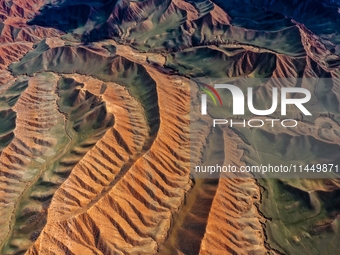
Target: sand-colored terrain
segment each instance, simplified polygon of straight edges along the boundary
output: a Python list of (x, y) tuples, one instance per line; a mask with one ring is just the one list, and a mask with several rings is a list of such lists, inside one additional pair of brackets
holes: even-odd
[[(184, 1), (180, 0), (154, 1), (66, 1), (6, 1), (0, 2), (0, 230), (1, 254), (194, 254), (338, 254), (335, 241), (338, 236), (339, 186), (336, 175), (327, 175), (325, 179), (254, 179), (251, 174), (228, 176), (222, 174), (216, 178), (200, 178), (191, 171), (193, 164), (201, 162), (240, 166), (260, 161), (278, 164), (287, 161), (299, 161), (298, 155), (311, 162), (337, 163), (340, 149), (339, 112), (339, 37), (335, 2), (322, 5), (308, 1), (298, 6), (277, 1), (254, 4), (243, 1), (246, 9), (238, 8), (238, 1)], [(296, 110), (289, 108), (288, 116), (300, 122), (298, 128), (233, 129), (226, 127), (212, 129), (208, 122), (230, 108), (212, 109), (206, 117), (199, 114), (199, 78), (232, 78), (239, 81), (240, 88), (245, 78), (310, 78), (313, 82), (293, 83), (289, 86), (302, 86), (314, 92), (308, 107), (313, 110), (313, 116), (302, 118)], [(273, 86), (283, 87), (288, 85), (262, 82), (254, 84), (257, 106), (270, 107), (266, 100)], [(334, 78), (330, 83), (317, 83), (318, 78)], [(224, 101), (230, 102), (230, 94), (220, 93)], [(321, 253), (325, 246), (328, 252)]]

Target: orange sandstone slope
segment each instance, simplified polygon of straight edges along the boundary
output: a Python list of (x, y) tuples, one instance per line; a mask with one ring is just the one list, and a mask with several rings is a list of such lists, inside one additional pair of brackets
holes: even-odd
[[(208, 126), (196, 133), (190, 129), (190, 104), (196, 91), (190, 91), (188, 76), (209, 76), (310, 77), (321, 76), (338, 78), (338, 48), (332, 40), (338, 35), (322, 36), (321, 31), (312, 31), (285, 12), (268, 20), (261, 20), (263, 9), (257, 16), (236, 18), (241, 12), (232, 12), (229, 2), (217, 1), (69, 1), (2, 1), (0, 9), (0, 119), (2, 124), (0, 132), (0, 229), (1, 253), (6, 254), (233, 254), (273, 254), (282, 252), (273, 249), (266, 231), (268, 220), (259, 210), (263, 201), (259, 184), (252, 178), (237, 179), (199, 180), (190, 176), (190, 159), (199, 162), (203, 156), (203, 150), (211, 145), (207, 141), (212, 132)], [(224, 157), (222, 163), (241, 166), (245, 152), (250, 150), (236, 132), (229, 129), (221, 129), (219, 154)], [(338, 113), (338, 84), (324, 93), (335, 103), (326, 106), (326, 111)], [(308, 183), (304, 186), (334, 192), (336, 184), (327, 189)], [(190, 135), (194, 135), (195, 149), (190, 153)], [(329, 140), (337, 144), (336, 129)], [(259, 27), (254, 29), (252, 18)]]
[[(181, 211), (186, 197), (192, 186), (189, 170), (189, 104), (190, 100), (188, 80), (179, 76), (169, 76), (146, 62), (147, 58), (155, 58), (154, 54), (139, 54), (128, 47), (117, 46), (117, 53), (133, 62), (143, 66), (156, 85), (158, 110), (160, 125), (156, 132), (150, 132), (149, 120), (145, 118), (144, 107), (121, 85), (88, 76), (75, 74), (49, 73), (39, 75), (35, 78), (25, 77), (12, 78), (7, 70), (8, 65), (20, 59), (28, 52), (33, 50), (33, 45), (47, 37), (46, 44), (51, 49), (64, 46), (64, 42), (56, 38), (64, 33), (57, 30), (33, 25), (28, 26), (25, 22), (33, 17), (43, 3), (26, 4), (15, 1), (11, 8), (4, 7), (2, 13), (4, 22), (1, 37), (3, 75), (13, 81), (2, 79), (4, 93), (19, 79), (27, 79), (27, 88), (24, 93), (19, 94), (19, 98), (13, 109), (16, 113), (14, 137), (1, 153), (2, 173), (1, 189), (4, 195), (2, 203), (4, 216), (2, 224), (4, 228), (5, 252), (15, 253), (27, 250), (27, 254), (154, 254), (171, 233), (174, 214), (187, 214)], [(72, 147), (72, 132), (67, 130), (68, 115), (61, 111), (58, 99), (60, 87), (59, 82), (64, 79), (70, 79), (79, 85), (75, 90), (76, 96), (72, 98), (76, 104), (83, 102), (89, 93), (103, 100), (107, 112), (114, 115), (114, 123), (88, 150), (85, 145), (74, 148), (72, 154), (63, 154), (63, 148), (58, 148), (58, 136), (69, 136), (69, 141), (63, 146)], [(179, 7), (189, 12), (188, 20), (200, 18), (200, 14), (194, 6), (178, 1), (171, 5), (167, 14), (171, 15)], [(49, 162), (51, 155), (61, 150), (61, 162), (53, 171), (54, 175), (44, 173), (43, 162)], [(211, 252), (232, 252), (231, 243), (221, 239), (217, 244), (209, 244)], [(31, 193), (27, 189), (35, 185), (33, 179), (49, 184), (50, 190)], [(224, 20), (218, 16), (205, 18), (210, 22), (228, 24), (228, 17)], [(220, 182), (217, 194), (227, 194), (229, 183)], [(41, 63), (54, 62), (53, 50), (41, 59)], [(31, 162), (26, 162), (29, 158), (34, 160), (39, 171), (30, 176)], [(112, 66), (113, 74), (120, 71), (122, 63), (114, 62)], [(255, 209), (249, 212), (256, 221), (255, 225), (259, 226), (259, 218)], [(255, 250), (264, 250), (262, 235), (257, 240), (258, 246)], [(46, 224), (40, 225), (35, 224), (47, 213)], [(183, 248), (175, 244), (171, 249), (181, 254)], [(60, 61), (66, 64), (70, 60), (69, 55)], [(57, 176), (65, 173), (70, 175), (64, 179)], [(53, 197), (51, 203), (47, 202), (52, 190)], [(74, 51), (73, 59), (77, 59), (79, 51)], [(240, 195), (231, 189), (232, 197)], [(235, 215), (244, 209), (236, 207)], [(109, 53), (99, 53), (100, 56), (108, 57)], [(242, 225), (237, 225), (238, 231), (242, 232)], [(231, 200), (227, 200), (231, 207), (235, 203)], [(233, 225), (233, 218), (225, 226)], [(96, 56), (99, 48), (89, 50), (95, 52)], [(202, 247), (203, 253), (206, 245), (204, 240)], [(221, 12), (217, 7), (212, 13)], [(30, 228), (37, 229), (31, 235)], [(160, 55), (160, 65), (164, 63)], [(37, 51), (47, 50), (38, 47)], [(211, 223), (208, 227), (216, 221), (212, 218)], [(34, 67), (34, 61), (28, 67)], [(32, 115), (30, 111), (30, 102), (32, 106)], [(250, 187), (255, 184), (250, 180)], [(22, 218), (28, 220), (20, 223)], [(210, 239), (206, 234), (205, 241)], [(207, 219), (203, 218), (203, 226)], [(47, 132), (53, 130), (52, 134)]]
[[(130, 104), (128, 98), (119, 101), (109, 96), (119, 91), (109, 91), (114, 89), (114, 84), (108, 84), (108, 88), (103, 96), (112, 107), (116, 123), (93, 148), (75, 167), (68, 178), (55, 193), (48, 212), (47, 223), (39, 237), (32, 247), (28, 250), (27, 254), (60, 254), (65, 251), (71, 254), (124, 254), (152, 254), (157, 252), (158, 245), (164, 241), (171, 226), (171, 215), (182, 205), (185, 194), (190, 188), (189, 167), (188, 138), (188, 112), (189, 88), (186, 82), (162, 75), (148, 67), (146, 69), (157, 84), (158, 101), (161, 124), (155, 138), (143, 148), (134, 145), (137, 137), (130, 137), (133, 133), (142, 131), (143, 122), (130, 124), (126, 120), (130, 114), (135, 120), (139, 113), (125, 113), (120, 110), (125, 108), (125, 104)], [(124, 97), (123, 90), (116, 96)], [(120, 168), (121, 163), (125, 163), (124, 168)], [(136, 109), (140, 109), (137, 104)]]
[[(145, 115), (148, 107), (135, 100), (124, 87), (114, 82), (105, 81), (85, 75), (73, 74), (53, 74), (59, 85), (57, 91), (63, 91), (62, 80), (74, 83), (75, 89), (70, 95), (72, 105), (80, 104), (88, 92), (102, 99), (108, 112), (114, 115), (114, 123), (69, 171), (70, 174), (62, 184), (54, 177), (40, 177), (52, 185), (61, 185), (53, 194), (52, 200), (47, 210), (46, 222), (38, 238), (30, 248), (22, 243), (32, 241), (32, 237), (20, 235), (16, 229), (9, 240), (10, 244), (9, 250), (16, 246), (20, 250), (28, 249), (27, 254), (149, 254), (155, 254), (163, 243), (169, 238), (183, 238), (180, 234), (172, 233), (172, 225), (176, 223), (176, 215), (191, 215), (182, 209), (192, 186), (189, 169), (189, 121), (190, 101), (189, 80), (180, 76), (165, 74), (146, 61), (152, 57), (157, 59), (154, 54), (144, 54), (135, 52), (129, 47), (116, 45), (116, 56), (122, 55), (126, 60), (110, 62), (116, 72), (136, 70), (136, 65), (140, 65), (155, 83), (158, 110), (151, 115)], [(249, 252), (265, 252), (263, 230), (261, 226), (261, 219), (254, 204), (259, 196), (259, 191), (253, 180), (240, 181), (236, 180), (220, 181), (214, 201), (211, 213), (202, 218), (204, 227), (208, 219), (207, 231), (204, 236), (202, 244), (202, 254), (206, 252), (215, 253), (241, 251), (245, 246)], [(210, 237), (210, 229), (215, 233), (214, 224), (220, 225), (228, 231), (238, 231), (237, 236), (243, 240), (236, 250), (232, 240), (236, 237), (216, 233), (221, 239)], [(52, 171), (57, 174), (67, 171), (67, 166), (77, 159), (74, 154), (63, 157), (60, 165)], [(185, 252), (185, 246), (173, 244), (162, 252), (170, 254)], [(101, 44), (90, 49), (93, 59), (96, 55), (104, 60), (109, 58), (110, 54), (103, 52), (96, 54), (93, 50)], [(54, 47), (50, 44), (51, 50), (41, 56), (44, 63), (54, 56)], [(154, 132), (149, 124), (159, 115), (160, 126)], [(25, 230), (31, 225), (27, 222), (18, 227)], [(67, 108), (61, 106), (59, 101), (59, 111), (63, 112)], [(26, 109), (15, 107), (19, 114)], [(194, 202), (199, 198), (194, 196), (188, 203)], [(76, 62), (82, 60), (81, 55), (77, 55), (78, 60), (71, 60)], [(255, 234), (252, 239), (245, 238), (250, 234)], [(21, 203), (25, 203), (30, 200), (22, 198)], [(233, 214), (223, 208), (232, 208)], [(225, 218), (222, 225), (218, 222), (221, 218)], [(6, 178), (11, 181), (11, 171)], [(56, 92), (61, 99), (63, 92)], [(131, 66), (127, 60), (137, 63)], [(245, 214), (251, 219), (244, 221)], [(73, 150), (78, 153), (82, 147)], [(13, 157), (8, 154), (3, 154), (4, 157)], [(195, 210), (201, 210), (198, 203)], [(33, 216), (36, 209), (30, 209)], [(195, 229), (188, 231), (195, 235)], [(210, 238), (219, 241), (211, 243)], [(55, 50), (62, 46), (57, 43)], [(41, 99), (42, 105), (47, 102)], [(201, 245), (198, 239), (197, 248)], [(28, 89), (32, 87), (29, 81)]]

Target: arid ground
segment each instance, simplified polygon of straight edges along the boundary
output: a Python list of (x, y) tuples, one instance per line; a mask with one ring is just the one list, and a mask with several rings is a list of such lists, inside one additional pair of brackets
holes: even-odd
[[(210, 0), (0, 0), (0, 254), (57, 255), (125, 254), (202, 255), (339, 254), (340, 182), (332, 172), (320, 178), (255, 178), (250, 174), (242, 176), (219, 176), (215, 178), (199, 178), (191, 171), (194, 162), (229, 164), (239, 167), (256, 162), (279, 164), (287, 162), (340, 164), (340, 3), (330, 0), (287, 1), (283, 0)], [(288, 114), (299, 123), (296, 128), (230, 128), (226, 126), (213, 129), (207, 123), (219, 115), (218, 110), (201, 117), (196, 103), (201, 93), (197, 81), (201, 78), (232, 79), (240, 83), (249, 78), (259, 79), (261, 83), (253, 85), (258, 105), (269, 106), (264, 103), (274, 85), (261, 80), (271, 78), (309, 79), (314, 82), (292, 82), (290, 86), (307, 88), (313, 93), (308, 106), (314, 114), (307, 118), (293, 110)], [(328, 79), (328, 83), (319, 82), (320, 78)], [(228, 95), (220, 94), (226, 102)]]

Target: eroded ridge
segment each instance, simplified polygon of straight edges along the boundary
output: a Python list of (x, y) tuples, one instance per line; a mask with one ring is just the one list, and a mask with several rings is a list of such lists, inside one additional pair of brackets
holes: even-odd
[[(147, 67), (148, 72), (155, 81), (157, 85), (161, 123), (157, 136), (150, 148), (137, 158), (126, 173), (109, 187), (107, 191), (103, 193), (90, 205), (75, 214), (66, 209), (64, 215), (54, 214), (52, 209), (58, 206), (57, 201), (63, 201), (65, 197), (61, 189), (56, 193), (51, 205), (48, 222), (35, 244), (28, 250), (27, 254), (35, 254), (42, 253), (57, 254), (65, 250), (71, 254), (77, 254), (81, 251), (90, 254), (108, 254), (112, 253), (147, 254), (155, 253), (159, 244), (164, 240), (170, 227), (171, 215), (183, 202), (184, 194), (190, 187), (190, 181), (188, 168), (189, 160), (189, 153), (179, 155), (178, 151), (189, 143), (187, 129), (189, 122), (188, 115), (189, 111), (186, 100), (189, 95), (188, 86), (180, 80), (176, 81), (166, 76), (162, 76)], [(86, 195), (77, 192), (82, 190), (75, 185), (75, 190), (78, 200), (67, 198), (70, 202), (63, 205), (72, 208), (80, 207), (80, 200), (89, 194), (98, 192), (95, 185)], [(73, 171), (67, 180), (77, 182), (77, 178), (82, 178), (91, 182), (91, 176), (82, 175), (78, 176)], [(91, 163), (98, 169), (95, 171), (104, 171), (107, 165), (110, 170), (110, 162), (103, 160), (101, 164)], [(105, 149), (105, 143), (100, 142), (93, 148), (93, 153), (99, 149)], [(64, 184), (65, 189), (72, 190)], [(86, 158), (90, 159), (90, 152)]]
[[(50, 212), (49, 216), (52, 221), (58, 220), (62, 217), (69, 217), (82, 211), (86, 211), (87, 206), (90, 206), (101, 192), (105, 193), (105, 190), (115, 179), (118, 173), (130, 167), (147, 144), (149, 138), (149, 128), (142, 108), (139, 102), (132, 97), (125, 88), (115, 83), (110, 82), (104, 83), (101, 81), (90, 77), (78, 75), (67, 75), (68, 79), (73, 79), (78, 82), (84, 82), (84, 89), (101, 97), (106, 102), (106, 106), (109, 112), (115, 116), (115, 123), (94, 146), (76, 165), (73, 169), (70, 177), (60, 188), (56, 193), (55, 199), (50, 208)], [(138, 132), (134, 132), (134, 127), (138, 127)]]
[[(26, 250), (38, 236), (46, 221), (46, 210), (54, 193), (67, 177), (73, 167), (79, 160), (104, 134), (107, 128), (113, 125), (112, 113), (108, 112), (104, 102), (97, 96), (82, 88), (83, 83), (76, 84), (80, 89), (69, 86), (65, 93), (61, 93), (60, 77), (51, 73), (42, 73), (32, 78), (20, 77), (2, 95), (2, 107), (14, 106), (13, 111), (19, 116), (13, 120), (15, 125), (13, 140), (2, 152), (1, 164), (11, 171), (2, 172), (3, 176), (10, 177), (18, 182), (15, 186), (17, 191), (12, 198), (13, 207), (6, 212), (11, 214), (11, 221), (7, 222), (10, 229), (1, 251), (5, 253), (19, 253)], [(76, 100), (72, 103), (72, 107), (66, 107), (71, 96), (77, 94)], [(7, 181), (6, 184), (13, 185), (14, 181)], [(55, 91), (60, 91), (59, 95)]]
[[(327, 243), (337, 235), (339, 181), (335, 179), (292, 182), (279, 180), (265, 180), (262, 188), (252, 179), (221, 179), (204, 186), (189, 173), (189, 134), (197, 135), (191, 155), (197, 160), (217, 154), (221, 164), (239, 165), (252, 160), (264, 151), (273, 157), (268, 136), (283, 148), (274, 155), (287, 157), (301, 147), (307, 158), (337, 158), (339, 139), (339, 60), (338, 5), (333, 1), (303, 1), (258, 1), (254, 7), (253, 1), (183, 1), (179, 0), (153, 1), (75, 1), (14, 0), (1, 2), (0, 7), (0, 190), (2, 253), (9, 254), (43, 254), (163, 254), (162, 245), (173, 253), (230, 254), (246, 254), (319, 252), (324, 247), (329, 245), (329, 253), (338, 249)], [(310, 87), (314, 98), (324, 106), (307, 125), (302, 119), (297, 130), (266, 130), (241, 133), (220, 128), (215, 147), (205, 141), (215, 135), (208, 126), (195, 133), (189, 130), (190, 103), (188, 80), (183, 76), (195, 78), (209, 75), (217, 78), (234, 77), (331, 77), (337, 82)], [(258, 99), (267, 98), (273, 84), (266, 84), (256, 91)], [(194, 253), (190, 248), (182, 237), (190, 237), (195, 243)], [(200, 211), (200, 200), (207, 207)], [(262, 151), (255, 149), (260, 140)], [(276, 218), (266, 220), (265, 215)]]
[[(253, 180), (249, 174), (249, 178), (227, 178), (221, 176), (208, 219), (207, 224), (206, 231), (201, 243), (200, 254), (240, 254), (244, 255), (251, 254), (265, 254), (271, 249), (266, 247), (264, 242), (266, 239), (265, 234), (263, 229), (263, 225), (266, 220), (258, 211), (258, 207), (260, 200), (260, 190), (254, 179)], [(236, 137), (231, 129), (224, 129), (223, 134), (225, 149), (225, 155), (227, 156), (224, 161), (225, 165), (232, 164), (230, 165), (240, 166), (243, 164), (240, 160), (244, 151), (240, 149), (234, 149), (244, 142), (240, 138)]]
[(1, 194), (1, 202), (3, 210), (1, 210), (1, 229), (3, 230), (0, 235), (2, 242), (9, 233), (14, 217), (13, 212), (19, 198), (27, 185), (34, 180), (35, 176), (40, 174), (40, 169), (33, 166), (40, 161), (44, 161), (43, 157), (52, 156), (55, 152), (54, 148), (58, 142), (53, 132), (61, 127), (57, 124), (64, 122), (63, 116), (58, 111), (56, 102), (58, 97), (54, 93), (57, 83), (57, 77), (50, 73), (39, 75), (33, 78), (29, 79), (27, 88), (20, 96), (13, 109), (17, 116), (15, 121), (14, 138), (2, 152), (0, 156)]

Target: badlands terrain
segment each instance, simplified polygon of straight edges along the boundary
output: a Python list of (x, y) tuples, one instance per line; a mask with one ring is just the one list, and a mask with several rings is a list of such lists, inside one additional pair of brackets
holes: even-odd
[[(84, 254), (189, 254), (238, 254), (242, 255), (285, 254), (338, 254), (340, 196), (340, 183), (334, 172), (319, 178), (268, 178), (256, 179), (250, 174), (239, 176), (196, 177), (191, 168), (203, 160), (206, 164), (231, 164), (238, 167), (256, 162), (279, 164), (287, 161), (297, 163), (339, 163), (340, 143), (340, 32), (339, 2), (330, 0), (310, 1), (190, 0), (116, 0), (0, 0), (0, 254)], [(213, 129), (207, 123), (221, 113), (212, 111), (205, 117), (199, 116), (199, 78), (233, 79), (240, 84), (248, 78), (261, 79), (259, 84), (253, 84), (258, 105), (269, 106), (264, 102), (273, 86), (262, 78), (293, 78), (291, 86), (309, 88), (313, 93), (309, 106), (314, 114), (307, 118), (292, 110), (290, 116), (299, 122), (298, 128), (265, 128), (258, 129), (221, 127)], [(296, 78), (307, 78), (310, 82), (300, 83)], [(318, 82), (322, 78), (329, 82)]]

